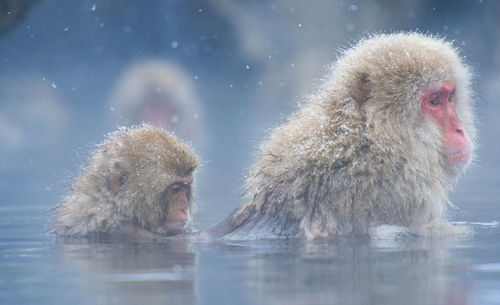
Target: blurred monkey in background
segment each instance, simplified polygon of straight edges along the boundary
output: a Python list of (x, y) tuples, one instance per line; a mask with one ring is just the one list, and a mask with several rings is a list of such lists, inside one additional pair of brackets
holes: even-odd
[(44, 159), (57, 156), (53, 151), (53, 147), (64, 142), (70, 119), (70, 112), (55, 84), (45, 80), (40, 75), (28, 73), (26, 74), (14, 74), (0, 76), (0, 158), (5, 159), (0, 165), (0, 169), (13, 168), (18, 170), (29, 164), (25, 160)]
[(202, 116), (202, 111), (200, 103), (196, 95), (191, 78), (180, 66), (163, 60), (155, 59), (150, 59), (134, 63), (123, 71), (111, 95), (109, 103), (113, 123), (119, 126), (137, 124), (144, 122), (157, 126), (172, 132), (183, 139), (196, 143), (200, 141), (200, 132)]

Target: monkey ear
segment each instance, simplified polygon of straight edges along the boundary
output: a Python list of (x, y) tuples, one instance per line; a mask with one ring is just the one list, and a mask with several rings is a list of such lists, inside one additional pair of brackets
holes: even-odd
[(369, 74), (365, 72), (361, 72), (357, 75), (356, 80), (356, 87), (355, 89), (351, 91), (354, 98), (357, 104), (360, 108), (364, 105), (369, 98), (369, 96), (371, 89), (371, 84), (369, 76)]
[(128, 173), (122, 163), (118, 162), (114, 163), (111, 176), (110, 182), (110, 186), (112, 190), (115, 194), (119, 192), (121, 188), (125, 183), (128, 177)]

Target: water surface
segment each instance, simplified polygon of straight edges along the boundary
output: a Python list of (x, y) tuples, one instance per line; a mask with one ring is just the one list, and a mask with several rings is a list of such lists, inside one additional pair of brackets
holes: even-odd
[(398, 240), (378, 240), (352, 239), (310, 241), (221, 241), (211, 242), (172, 240), (163, 243), (61, 244), (47, 237), (44, 232), (48, 224), (49, 214), (39, 206), (9, 206), (0, 208), (0, 304), (250, 304), (498, 304), (500, 300), (500, 227), (497, 222), (469, 222), (476, 232), (473, 236), (458, 238), (414, 238)]

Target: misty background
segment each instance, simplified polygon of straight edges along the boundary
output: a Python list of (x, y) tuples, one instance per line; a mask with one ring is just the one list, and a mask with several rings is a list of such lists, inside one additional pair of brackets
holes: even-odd
[[(51, 213), (46, 210), (60, 203), (76, 175), (105, 134), (151, 113), (127, 107), (144, 97), (139, 89), (152, 74), (166, 82), (151, 85), (150, 91), (178, 101), (168, 124), (180, 136), (193, 144), (203, 163), (197, 175), (198, 227), (204, 228), (221, 220), (243, 202), (244, 180), (259, 143), (267, 137), (271, 128), (280, 125), (316, 88), (339, 52), (371, 33), (388, 33), (398, 31), (416, 31), (443, 36), (454, 42), (475, 72), (474, 82), (476, 113), (479, 125), (479, 147), (475, 164), (458, 185), (450, 199), (460, 210), (452, 211), (454, 219), (469, 218), (479, 221), (494, 221), (500, 192), (500, 102), (500, 2), (484, 0), (468, 1), (241, 1), (219, 0), (199, 1), (121, 0), (93, 1), (35, 0), (15, 1), (1, 0), (0, 8), (0, 209), (5, 213), (21, 207), (36, 214), (34, 232), (41, 234), (52, 224)], [(153, 72), (147, 67), (164, 67), (164, 71)], [(169, 79), (165, 71), (176, 71)]]

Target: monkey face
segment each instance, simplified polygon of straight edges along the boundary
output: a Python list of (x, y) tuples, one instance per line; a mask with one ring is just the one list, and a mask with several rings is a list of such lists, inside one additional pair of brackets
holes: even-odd
[(141, 121), (153, 122), (156, 125), (162, 128), (167, 129), (173, 130), (179, 119), (178, 115), (179, 115), (181, 111), (175, 107), (176, 102), (174, 101), (172, 97), (167, 96), (164, 94), (160, 96), (158, 92), (154, 92), (154, 96), (148, 96), (144, 104), (136, 110)]
[(421, 100), (421, 110), (423, 115), (430, 117), (433, 122), (438, 126), (442, 133), (442, 139), (447, 163), (453, 167), (461, 167), (465, 165), (469, 162), (472, 148), (468, 133), (465, 129), (456, 112), (456, 104), (455, 95), (456, 87), (454, 82), (449, 81), (437, 86), (432, 86), (424, 91)]
[[(188, 229), (192, 206), (191, 202), (193, 177), (192, 172), (195, 170), (189, 170), (190, 174), (173, 176), (167, 175), (163, 175), (152, 169), (160, 167), (146, 163), (142, 163), (142, 166), (136, 168), (128, 169), (126, 164), (122, 162), (114, 162), (111, 171), (112, 173), (108, 183), (109, 187), (113, 194), (116, 205), (121, 208), (124, 215), (130, 215), (134, 222), (137, 221), (139, 226), (154, 233), (171, 236), (183, 233)], [(128, 167), (133, 162), (127, 161)]]
[(190, 200), (191, 186), (193, 179), (190, 175), (189, 177), (177, 179), (176, 181), (167, 187), (164, 195), (167, 201), (167, 213), (165, 221), (166, 223), (166, 231), (167, 235), (172, 235), (182, 233), (185, 229), (190, 218)]

